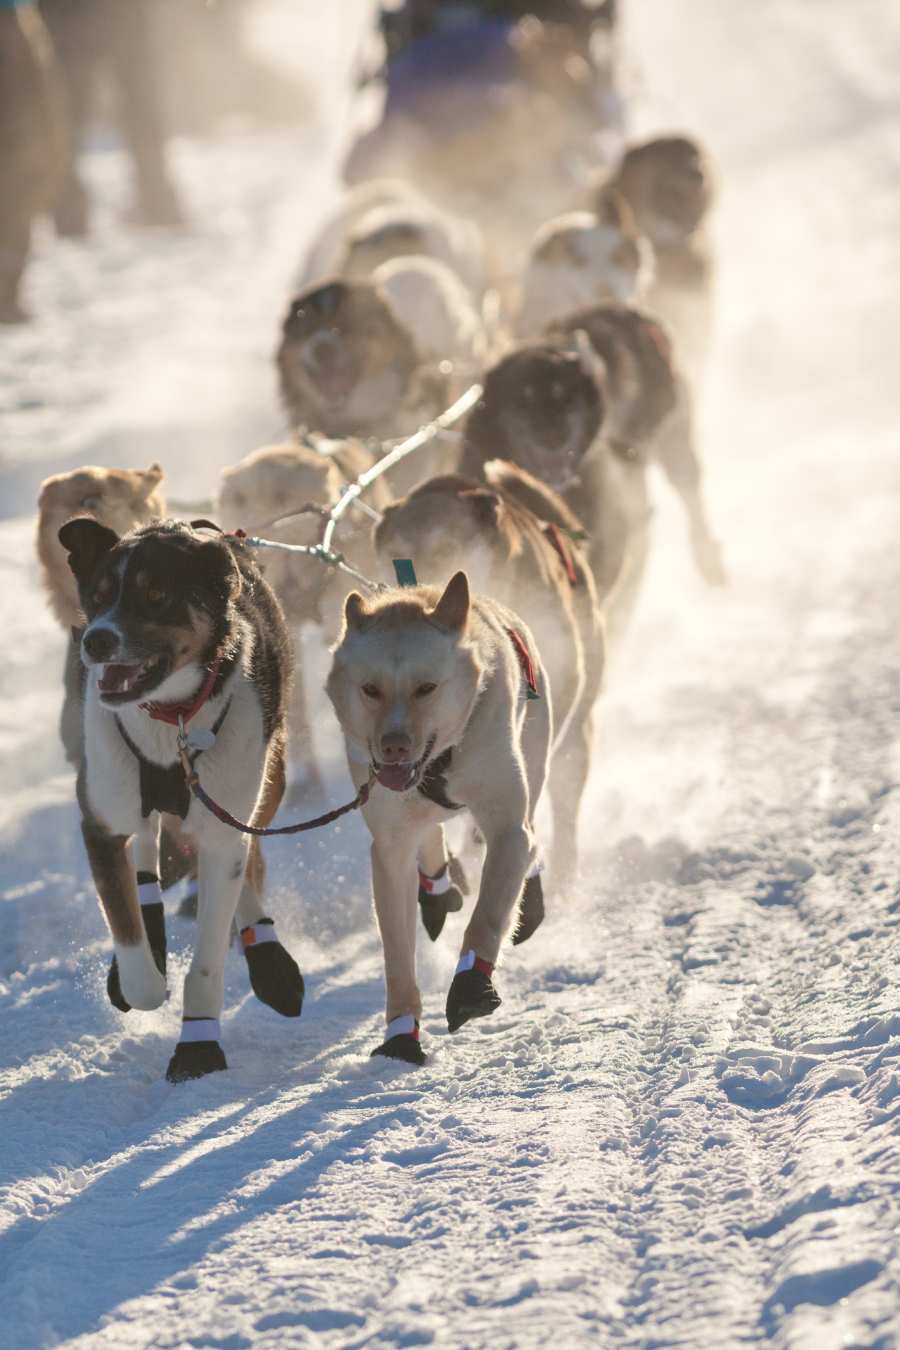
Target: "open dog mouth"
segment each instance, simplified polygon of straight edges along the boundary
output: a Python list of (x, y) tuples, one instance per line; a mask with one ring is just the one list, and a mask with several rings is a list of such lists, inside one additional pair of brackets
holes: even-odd
[(392, 764), (383, 764), (372, 758), (372, 767), (378, 782), (390, 790), (401, 793), (411, 790), (418, 784), (423, 770), (432, 753), (437, 735), (431, 735), (421, 757), (413, 762), (408, 761)]
[(168, 673), (169, 659), (166, 655), (159, 655), (136, 664), (110, 663), (103, 666), (98, 682), (98, 689), (102, 703), (109, 705), (119, 705), (133, 701), (147, 693), (160, 684)]

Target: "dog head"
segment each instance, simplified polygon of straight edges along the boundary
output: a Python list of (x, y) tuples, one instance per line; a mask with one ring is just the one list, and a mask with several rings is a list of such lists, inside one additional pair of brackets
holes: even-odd
[(558, 491), (577, 473), (578, 465), (599, 432), (604, 419), (604, 402), (595, 376), (580, 352), (553, 341), (523, 343), (490, 368), (484, 379), (482, 397), (467, 421), (462, 462), (464, 472), (480, 476), (484, 461), (498, 457), (516, 463)]
[[(339, 496), (342, 479), (336, 464), (328, 457), (300, 444), (260, 448), (223, 472), (215, 507), (216, 518), (225, 529), (242, 528), (280, 542), (310, 546), (319, 540), (323, 528), (321, 518), (315, 513), (299, 514), (280, 522), (278, 518), (307, 505), (330, 506)], [(275, 550), (263, 550), (257, 564), (276, 593), (289, 618), (298, 623), (319, 617), (319, 606), (329, 571), (318, 563)]]
[(326, 687), (354, 757), (373, 766), (382, 785), (400, 793), (416, 787), (429, 760), (460, 740), (478, 694), (482, 671), (475, 651), (468, 639), (471, 611), (466, 573), (456, 572), (442, 594), (428, 587), (388, 592), (368, 601), (354, 591), (346, 598), (343, 631), (335, 651)]
[(603, 433), (610, 443), (640, 449), (649, 444), (664, 420), (676, 405), (678, 394), (678, 377), (671, 343), (663, 327), (654, 317), (628, 306), (605, 304), (576, 312), (551, 327), (547, 334), (558, 338), (583, 332), (600, 362), (601, 379), (607, 410)]
[(393, 558), (413, 559), (418, 574), (426, 581), (437, 581), (451, 575), (460, 563), (464, 563), (471, 583), (479, 591), (490, 590), (490, 576), (495, 565), (508, 560), (512, 553), (510, 537), (505, 527), (507, 512), (499, 495), (477, 481), (456, 475), (446, 475), (428, 479), (403, 498), (387, 506), (375, 531), (375, 546), (383, 572), (388, 574)]
[(66, 628), (80, 623), (77, 588), (58, 538), (59, 527), (75, 515), (88, 515), (120, 535), (135, 526), (165, 516), (165, 502), (160, 486), (164, 472), (158, 463), (145, 470), (125, 470), (88, 466), (49, 477), (42, 483), (38, 497), (37, 550), (42, 569), (43, 580), (56, 616)]
[(83, 664), (99, 668), (98, 692), (102, 703), (112, 709), (151, 695), (168, 700), (183, 698), (195, 690), (200, 673), (217, 657), (229, 655), (233, 638), (234, 602), (241, 588), (241, 574), (231, 547), (222, 537), (210, 537), (183, 524), (170, 521), (132, 531), (122, 536), (90, 517), (78, 517), (61, 526), (59, 537), (78, 585), (81, 606), (87, 621), (80, 644)]
[(679, 243), (697, 230), (711, 207), (714, 191), (712, 170), (708, 156), (696, 140), (686, 136), (671, 136), (652, 139), (632, 147), (626, 152), (610, 187), (626, 198), (634, 213), (640, 230), (658, 247)]
[(390, 416), (405, 397), (419, 360), (412, 337), (398, 320), (381, 290), (368, 282), (334, 280), (306, 290), (293, 300), (284, 323), (277, 357), (283, 402), (294, 424), (305, 424), (331, 435), (367, 434), (370, 427)]
[(606, 300), (627, 301), (638, 298), (646, 289), (652, 275), (652, 258), (646, 242), (639, 235), (631, 210), (620, 196), (609, 195), (595, 215), (585, 212), (574, 212), (547, 222), (535, 236), (522, 280), (521, 301), (517, 324), (519, 333), (526, 336), (538, 333), (549, 323), (574, 309)]

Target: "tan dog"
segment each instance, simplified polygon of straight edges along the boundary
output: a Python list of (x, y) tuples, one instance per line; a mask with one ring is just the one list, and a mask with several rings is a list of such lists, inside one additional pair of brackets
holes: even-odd
[(656, 271), (644, 301), (671, 327), (688, 373), (695, 381), (702, 374), (708, 351), (712, 327), (714, 266), (706, 226), (714, 195), (714, 176), (708, 155), (695, 139), (685, 136), (658, 137), (628, 148), (616, 173), (599, 192), (598, 207), (609, 193), (618, 193), (628, 201), (641, 231), (652, 244)]
[[(454, 475), (430, 479), (386, 510), (374, 537), (384, 567), (397, 557), (413, 558), (420, 580), (434, 582), (464, 563), (473, 586), (521, 615), (536, 638), (553, 688), (554, 715), (560, 728), (548, 778), (554, 825), (553, 879), (557, 886), (564, 885), (576, 870), (578, 813), (589, 770), (593, 709), (601, 684), (604, 665), (604, 634), (593, 577), (586, 559), (572, 537), (580, 533), (579, 521), (557, 494), (513, 464), (495, 461), (484, 466), (488, 485)], [(419, 896), (424, 918), (441, 901), (424, 890)]]
[[(311, 545), (322, 539), (323, 517), (312, 512), (281, 519), (309, 504), (326, 509), (336, 503), (344, 486), (373, 464), (373, 454), (358, 441), (321, 442), (321, 449), (299, 442), (262, 448), (223, 472), (215, 504), (215, 518), (227, 531), (239, 528), (287, 544)], [(261, 550), (256, 561), (281, 603), (289, 627), (295, 631), (310, 623), (324, 628), (326, 639), (333, 642), (338, 632), (341, 605), (350, 588), (347, 575), (314, 559), (272, 550)], [(291, 739), (300, 751), (305, 785), (312, 792), (323, 787), (311, 737), (307, 693), (302, 678), (303, 662), (298, 660), (288, 719)], [(363, 573), (371, 574), (375, 563), (369, 520), (353, 507), (340, 527), (337, 545)], [(378, 511), (391, 499), (384, 478), (376, 479), (365, 500)]]
[(125, 470), (88, 466), (49, 477), (42, 483), (39, 494), (36, 544), (42, 579), (52, 611), (66, 630), (83, 622), (75, 580), (68, 564), (67, 556), (57, 537), (60, 527), (72, 517), (88, 515), (120, 534), (135, 526), (165, 516), (165, 499), (159, 487), (164, 472), (158, 463), (145, 470)]
[(537, 854), (532, 821), (546, 773), (552, 730), (549, 684), (531, 633), (514, 613), (487, 598), (470, 599), (466, 575), (458, 571), (443, 592), (425, 587), (389, 591), (368, 602), (355, 592), (346, 598), (344, 627), (326, 687), (344, 733), (353, 779), (360, 786), (374, 769), (378, 778), (363, 812), (372, 837), (372, 870), (375, 907), (385, 953), (387, 1035), (374, 1053), (422, 1064), (424, 1057), (417, 1037), (421, 1000), (416, 978), (415, 953), (419, 859), (439, 838), (441, 824), (459, 810), (469, 808), (486, 843), (486, 853), (478, 897), (463, 938), (461, 958), (448, 994), (446, 1013), (451, 1033), (471, 1018), (490, 1015), (501, 1001), (490, 978)]

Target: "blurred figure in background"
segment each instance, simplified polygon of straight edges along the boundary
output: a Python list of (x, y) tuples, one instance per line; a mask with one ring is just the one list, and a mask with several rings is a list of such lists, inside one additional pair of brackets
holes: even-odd
[(66, 144), (58, 77), (50, 42), (33, 0), (0, 0), (0, 323), (22, 322), (28, 317), (19, 300), (20, 283), (28, 257), (33, 219), (51, 208), (66, 152)]
[(88, 230), (88, 200), (77, 170), (77, 151), (97, 110), (97, 98), (104, 81), (112, 90), (118, 124), (133, 160), (135, 187), (134, 222), (144, 225), (174, 226), (183, 223), (183, 213), (166, 164), (158, 81), (159, 56), (152, 19), (153, 0), (41, 0), (41, 9), (53, 39), (63, 73), (72, 137), (65, 176), (54, 214), (59, 234), (83, 236)]

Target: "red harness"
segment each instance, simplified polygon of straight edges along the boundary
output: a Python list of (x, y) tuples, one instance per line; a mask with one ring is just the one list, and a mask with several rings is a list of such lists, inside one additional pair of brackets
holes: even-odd
[(181, 722), (186, 725), (198, 712), (209, 698), (218, 678), (222, 662), (222, 658), (217, 658), (208, 672), (207, 676), (196, 695), (189, 701), (162, 703), (151, 701), (143, 702), (138, 705), (142, 710), (146, 711), (152, 720), (159, 720), (175, 726)]
[(528, 690), (528, 698), (535, 699), (540, 697), (537, 685), (535, 669), (531, 655), (521, 634), (516, 629), (508, 628), (506, 631), (513, 644)]
[(578, 577), (571, 554), (565, 542), (560, 528), (554, 522), (545, 522), (542, 526), (543, 532), (559, 557), (565, 570), (570, 586), (574, 589), (578, 584)]

